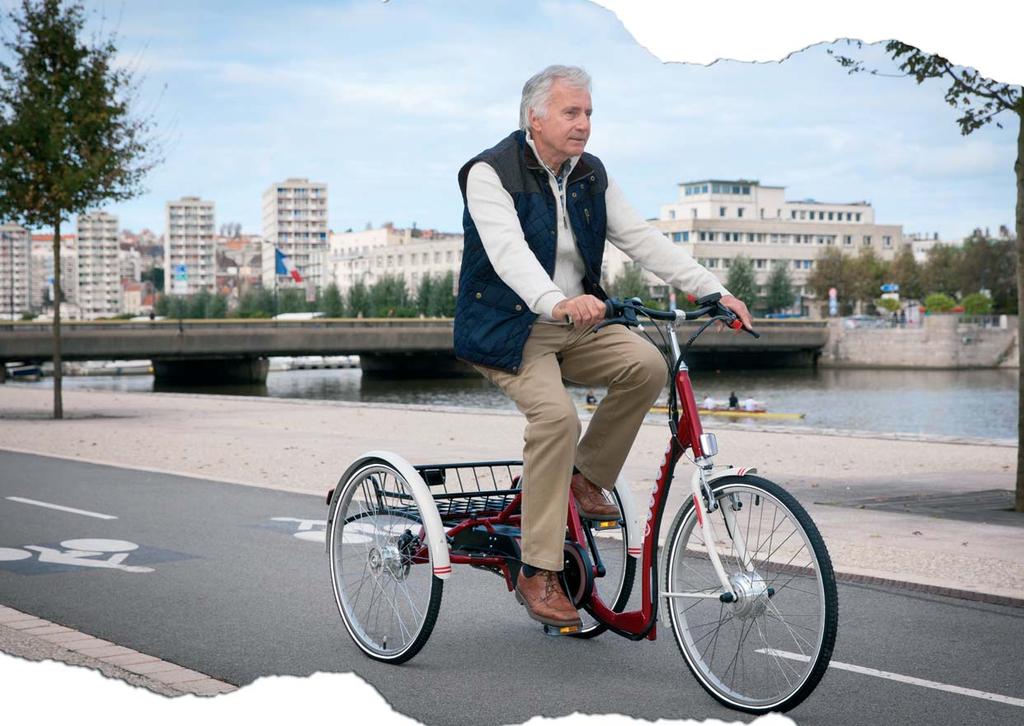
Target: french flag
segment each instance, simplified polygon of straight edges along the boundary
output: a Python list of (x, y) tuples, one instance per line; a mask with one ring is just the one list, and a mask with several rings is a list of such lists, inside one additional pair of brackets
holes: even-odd
[(302, 277), (297, 269), (291, 261), (289, 257), (284, 254), (281, 250), (275, 247), (275, 274), (279, 276), (289, 276), (297, 283), (302, 283)]

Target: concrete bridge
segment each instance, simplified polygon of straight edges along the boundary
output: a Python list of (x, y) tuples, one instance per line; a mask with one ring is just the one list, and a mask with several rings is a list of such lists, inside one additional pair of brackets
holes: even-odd
[[(444, 319), (387, 318), (383, 319), (319, 319), (311, 321), (248, 320), (244, 319), (75, 322), (62, 323), (62, 356), (64, 360), (98, 360), (151, 359), (157, 379), (163, 382), (215, 383), (265, 381), (268, 356), (337, 355), (359, 354), (364, 373), (397, 376), (428, 376), (461, 375), (469, 370), (452, 355), (452, 320)], [(721, 367), (738, 362), (747, 368), (769, 365), (812, 365), (829, 339), (825, 322), (763, 320), (756, 323), (762, 337), (758, 341), (744, 334), (706, 332), (693, 347), (691, 359), (692, 365)], [(52, 359), (52, 327), (49, 323), (13, 322), (0, 324), (0, 362), (16, 361), (37, 362)], [(682, 342), (696, 327), (691, 323), (678, 327)]]

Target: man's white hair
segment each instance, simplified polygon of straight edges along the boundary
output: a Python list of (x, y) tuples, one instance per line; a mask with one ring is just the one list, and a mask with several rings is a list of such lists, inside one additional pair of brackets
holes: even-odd
[(591, 92), (591, 77), (584, 69), (573, 66), (551, 65), (529, 79), (525, 84), (523, 88), (520, 112), (520, 129), (525, 130), (529, 129), (529, 113), (532, 109), (535, 116), (543, 118), (546, 114), (552, 85), (557, 79), (570, 86)]

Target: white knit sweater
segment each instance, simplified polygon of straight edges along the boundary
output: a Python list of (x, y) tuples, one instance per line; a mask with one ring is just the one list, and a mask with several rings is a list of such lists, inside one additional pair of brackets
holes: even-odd
[[(468, 173), (466, 192), (468, 208), (490, 262), (498, 276), (544, 321), (553, 321), (552, 310), (562, 300), (583, 294), (584, 266), (567, 219), (564, 183), (560, 189), (556, 174), (541, 161), (546, 171), (556, 201), (558, 224), (556, 262), (553, 278), (549, 277), (526, 242), (510, 195), (503, 187), (495, 170), (485, 162), (477, 162)], [(625, 198), (615, 181), (609, 176), (605, 199), (607, 214), (607, 240), (668, 284), (699, 297), (715, 292), (730, 294), (715, 276), (640, 216)], [(565, 179), (580, 157), (572, 157)], [(528, 135), (527, 141), (541, 159)]]

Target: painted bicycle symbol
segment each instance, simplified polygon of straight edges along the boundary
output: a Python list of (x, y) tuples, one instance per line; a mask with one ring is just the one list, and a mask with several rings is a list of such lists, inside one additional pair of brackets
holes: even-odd
[(22, 548), (12, 548), (0, 547), (0, 562), (11, 562), (36, 558), (39, 563), (89, 568), (112, 569), (133, 573), (152, 573), (154, 568), (125, 564), (125, 560), (140, 546), (130, 541), (106, 539), (70, 539), (60, 543), (60, 549), (44, 546), (26, 545)]

